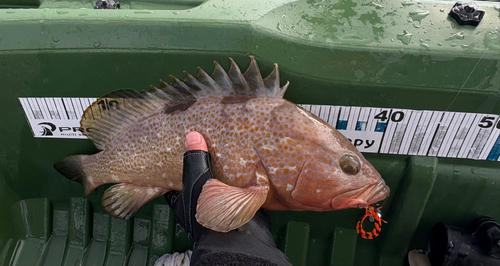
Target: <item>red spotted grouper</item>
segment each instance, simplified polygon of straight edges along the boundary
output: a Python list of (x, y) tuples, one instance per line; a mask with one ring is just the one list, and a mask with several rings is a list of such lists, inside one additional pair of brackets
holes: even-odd
[(54, 165), (56, 169), (70, 179), (81, 182), (87, 196), (98, 186), (109, 183), (117, 183), (105, 191), (102, 200), (103, 208), (116, 218), (127, 219), (147, 202), (169, 191), (182, 189), (182, 156), (184, 152), (184, 136), (191, 131), (198, 131), (206, 138), (212, 160), (212, 168), (215, 178), (205, 183), (198, 202), (196, 217), (200, 224), (215, 231), (225, 232), (239, 227), (249, 221), (258, 209), (306, 211), (325, 211), (368, 206), (389, 196), (389, 189), (377, 171), (344, 136), (331, 126), (306, 110), (282, 98), (288, 86), (280, 87), (278, 65), (268, 77), (262, 79), (256, 60), (252, 56), (249, 68), (243, 74), (232, 58), (230, 70), (226, 73), (216, 61), (213, 74), (209, 75), (199, 67), (196, 78), (185, 72), (184, 82), (172, 76), (172, 84), (163, 83), (159, 88), (152, 87), (149, 92), (138, 92), (134, 90), (120, 90), (100, 98), (87, 109), (80, 125), (89, 130), (84, 133), (101, 152), (91, 155), (74, 155), (65, 158)]

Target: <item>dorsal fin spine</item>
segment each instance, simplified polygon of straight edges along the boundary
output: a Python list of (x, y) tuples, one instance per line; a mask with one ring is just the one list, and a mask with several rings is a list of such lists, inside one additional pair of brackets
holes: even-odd
[[(150, 92), (140, 92), (130, 89), (113, 92), (97, 100), (86, 110), (83, 116), (90, 119), (82, 119), (81, 126), (92, 130), (84, 132), (94, 143), (98, 149), (104, 149), (107, 143), (118, 133), (137, 122), (141, 118), (160, 112), (171, 105), (190, 102), (199, 98), (207, 96), (217, 96), (221, 97), (232, 96), (282, 98), (288, 86), (288, 82), (280, 88), (278, 64), (275, 64), (273, 71), (263, 80), (255, 58), (251, 55), (249, 68), (243, 74), (234, 59), (230, 58), (231, 64), (230, 70), (226, 72), (219, 63), (215, 62), (214, 72), (209, 76), (203, 69), (198, 68), (197, 78), (189, 74), (185, 74), (184, 82), (172, 76), (172, 85), (161, 80), (158, 88), (151, 86)], [(119, 103), (120, 108), (112, 110), (104, 110), (96, 103), (105, 98), (111, 98)]]

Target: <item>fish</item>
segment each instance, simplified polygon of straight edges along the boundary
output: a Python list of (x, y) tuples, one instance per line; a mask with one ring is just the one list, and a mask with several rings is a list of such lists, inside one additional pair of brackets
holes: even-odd
[(378, 172), (346, 138), (333, 127), (310, 112), (283, 98), (290, 82), (280, 87), (279, 66), (274, 63), (274, 69), (266, 78), (262, 78), (256, 59), (250, 55), (250, 64), (244, 74), (233, 59), (229, 58), (231, 65), (227, 73), (217, 61), (211, 76), (199, 67), (196, 77), (185, 71), (183, 81), (171, 75), (171, 83), (162, 81), (159, 87), (151, 86), (150, 90), (140, 92), (131, 89), (119, 90), (99, 98), (86, 109), (81, 121), (83, 132), (101, 152), (89, 155), (71, 155), (55, 163), (53, 167), (68, 178), (82, 183), (85, 196), (89, 195), (95, 188), (104, 184), (114, 184), (104, 192), (101, 202), (104, 209), (115, 218), (128, 219), (142, 206), (151, 200), (173, 190), (182, 191), (182, 165), (185, 135), (194, 130), (204, 135), (211, 157), (211, 167), (214, 177), (206, 182), (198, 200), (196, 218), (199, 223), (213, 231), (224, 232), (236, 229), (249, 221), (261, 207), (268, 210), (325, 211), (365, 207), (385, 199), (391, 191)]

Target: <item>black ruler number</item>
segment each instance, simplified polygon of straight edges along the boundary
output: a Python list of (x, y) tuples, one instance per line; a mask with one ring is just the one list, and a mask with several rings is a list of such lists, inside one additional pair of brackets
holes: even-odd
[(385, 122), (387, 119), (388, 121), (389, 115), (390, 115), (390, 120), (393, 122), (401, 122), (404, 118), (404, 114), (402, 111), (398, 111), (391, 113), (393, 114), (388, 114), (390, 112), (387, 110), (383, 110), (378, 114), (374, 116), (375, 119), (379, 119), (380, 121)]
[[(484, 116), (479, 122), (478, 126), (486, 129), (492, 127), (494, 124), (494, 120), (495, 122), (496, 117), (488, 116)], [(500, 129), (500, 121), (497, 121), (495, 128)]]

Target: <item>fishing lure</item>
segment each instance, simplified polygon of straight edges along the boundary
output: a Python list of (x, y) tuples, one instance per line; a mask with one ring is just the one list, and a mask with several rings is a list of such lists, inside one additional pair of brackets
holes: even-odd
[[(372, 204), (365, 208), (365, 213), (361, 219), (357, 222), (356, 229), (357, 232), (362, 238), (367, 239), (373, 239), (379, 236), (379, 235), (381, 231), (382, 222), (387, 223), (385, 220), (381, 219), (381, 214), (380, 210), (382, 207), (375, 208)], [(363, 223), (364, 221), (368, 216), (370, 221), (374, 223), (374, 227), (371, 232), (366, 232), (363, 228)]]

